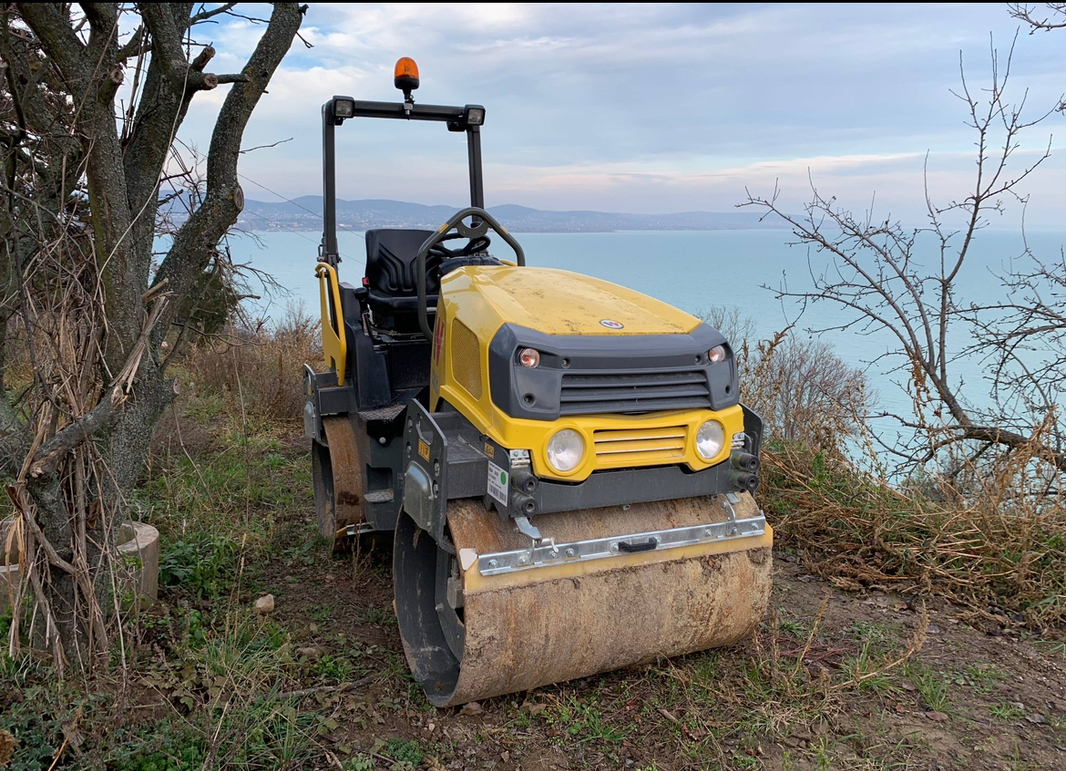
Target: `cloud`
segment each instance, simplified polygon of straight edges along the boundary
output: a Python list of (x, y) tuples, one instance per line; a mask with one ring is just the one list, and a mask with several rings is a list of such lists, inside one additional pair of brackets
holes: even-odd
[[(550, 207), (646, 211), (727, 207), (743, 196), (744, 185), (765, 187), (777, 179), (788, 189), (806, 190), (808, 168), (827, 190), (832, 186), (865, 202), (877, 190), (878, 199), (920, 214), (923, 163), (927, 150), (938, 167), (930, 177), (945, 190), (959, 188), (972, 170), (972, 138), (959, 103), (948, 92), (959, 85), (959, 54), (964, 54), (971, 83), (978, 89), (989, 71), (989, 30), (1000, 45), (1009, 46), (1015, 26), (1001, 7), (821, 5), (322, 5), (311, 5), (302, 34), (314, 47), (296, 41), (247, 129), (245, 146), (263, 145), (293, 136), (292, 143), (244, 156), (241, 172), (289, 196), (318, 192), (320, 185), (319, 105), (334, 93), (392, 101), (391, 66), (400, 55), (414, 55), (422, 72), (421, 102), (452, 104), (483, 103), (488, 111), (483, 143), (489, 200)], [(349, 197), (390, 197), (429, 202), (462, 202), (465, 185), (465, 152), (460, 138), (433, 127), (364, 121), (347, 123), (338, 133), (338, 149), (348, 163), (338, 186)], [(1014, 82), (1033, 107), (1052, 104), (1066, 82), (1060, 35), (1019, 38), (1014, 53)], [(210, 29), (220, 68), (238, 69), (261, 35), (262, 26), (235, 19)], [(183, 134), (204, 146), (225, 88), (196, 98)], [(1031, 216), (1053, 219), (1066, 202), (1046, 173), (1032, 180)], [(1035, 131), (1024, 139), (1026, 150), (1042, 144), (1047, 132)]]

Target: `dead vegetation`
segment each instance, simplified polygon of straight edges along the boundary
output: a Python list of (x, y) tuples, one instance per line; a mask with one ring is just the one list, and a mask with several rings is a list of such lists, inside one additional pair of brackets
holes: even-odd
[(233, 402), (253, 406), (252, 419), (269, 423), (301, 421), (304, 399), (302, 384), (304, 365), (319, 366), (322, 358), (321, 345), (318, 336), (318, 321), (291, 307), (284, 317), (274, 327), (252, 326), (248, 323), (228, 326), (217, 334), (198, 338), (194, 350), (183, 359), (188, 375), (200, 392), (223, 395)]

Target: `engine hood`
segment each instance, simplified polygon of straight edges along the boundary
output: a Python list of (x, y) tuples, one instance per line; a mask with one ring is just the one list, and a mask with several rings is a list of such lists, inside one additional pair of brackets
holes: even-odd
[(615, 336), (687, 334), (701, 324), (699, 319), (651, 297), (606, 281), (559, 269), (531, 267), (478, 267), (463, 267), (445, 276), (441, 283), (442, 294), (464, 304), (459, 296), (470, 292), (477, 293), (480, 301), (491, 308), (499, 322), (513, 324), (549, 335), (582, 335)]

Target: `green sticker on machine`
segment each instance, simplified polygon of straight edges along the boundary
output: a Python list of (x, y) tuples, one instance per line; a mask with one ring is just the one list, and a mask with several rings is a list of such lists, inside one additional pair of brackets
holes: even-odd
[(489, 460), (488, 467), (487, 483), (488, 492), (491, 497), (505, 506), (507, 506), (508, 500), (507, 494), (508, 490), (508, 472)]

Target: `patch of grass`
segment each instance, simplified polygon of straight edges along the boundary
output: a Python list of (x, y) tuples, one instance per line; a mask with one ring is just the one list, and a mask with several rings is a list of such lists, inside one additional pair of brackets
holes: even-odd
[(719, 681), (721, 677), (721, 669), (720, 654), (716, 651), (709, 651), (692, 657), (689, 667), (693, 683), (698, 687), (705, 690)]
[(372, 606), (367, 606), (361, 614), (361, 620), (366, 623), (378, 626), (396, 626), (396, 619), (394, 613), (389, 609), (384, 609)]
[(881, 646), (894, 640), (896, 636), (893, 629), (887, 624), (879, 622), (860, 621), (851, 626), (848, 631), (856, 640), (874, 646)]
[(904, 673), (915, 686), (923, 704), (933, 710), (944, 713), (948, 712), (950, 708), (949, 692), (950, 686), (950, 680), (942, 673), (934, 670), (919, 662), (912, 660), (905, 665)]
[(880, 643), (870, 636), (863, 641), (860, 651), (855, 655), (845, 660), (842, 666), (844, 673), (852, 680), (857, 683), (860, 689), (885, 694), (892, 692), (896, 690), (893, 680), (892, 673), (884, 669), (884, 656), (875, 651), (880, 647)]
[(606, 719), (600, 707), (568, 694), (563, 699), (548, 707), (542, 714), (544, 720), (550, 725), (554, 726), (567, 737), (567, 742), (582, 744), (591, 742), (612, 743), (620, 743), (628, 734), (630, 729), (616, 726)]
[(1025, 714), (1024, 709), (1018, 707), (1008, 702), (1002, 702), (989, 707), (989, 713), (992, 717), (1009, 722), (1014, 722), (1021, 719)]
[(971, 686), (976, 693), (981, 694), (987, 693), (1005, 678), (1006, 674), (992, 664), (969, 664), (955, 680), (956, 684)]

